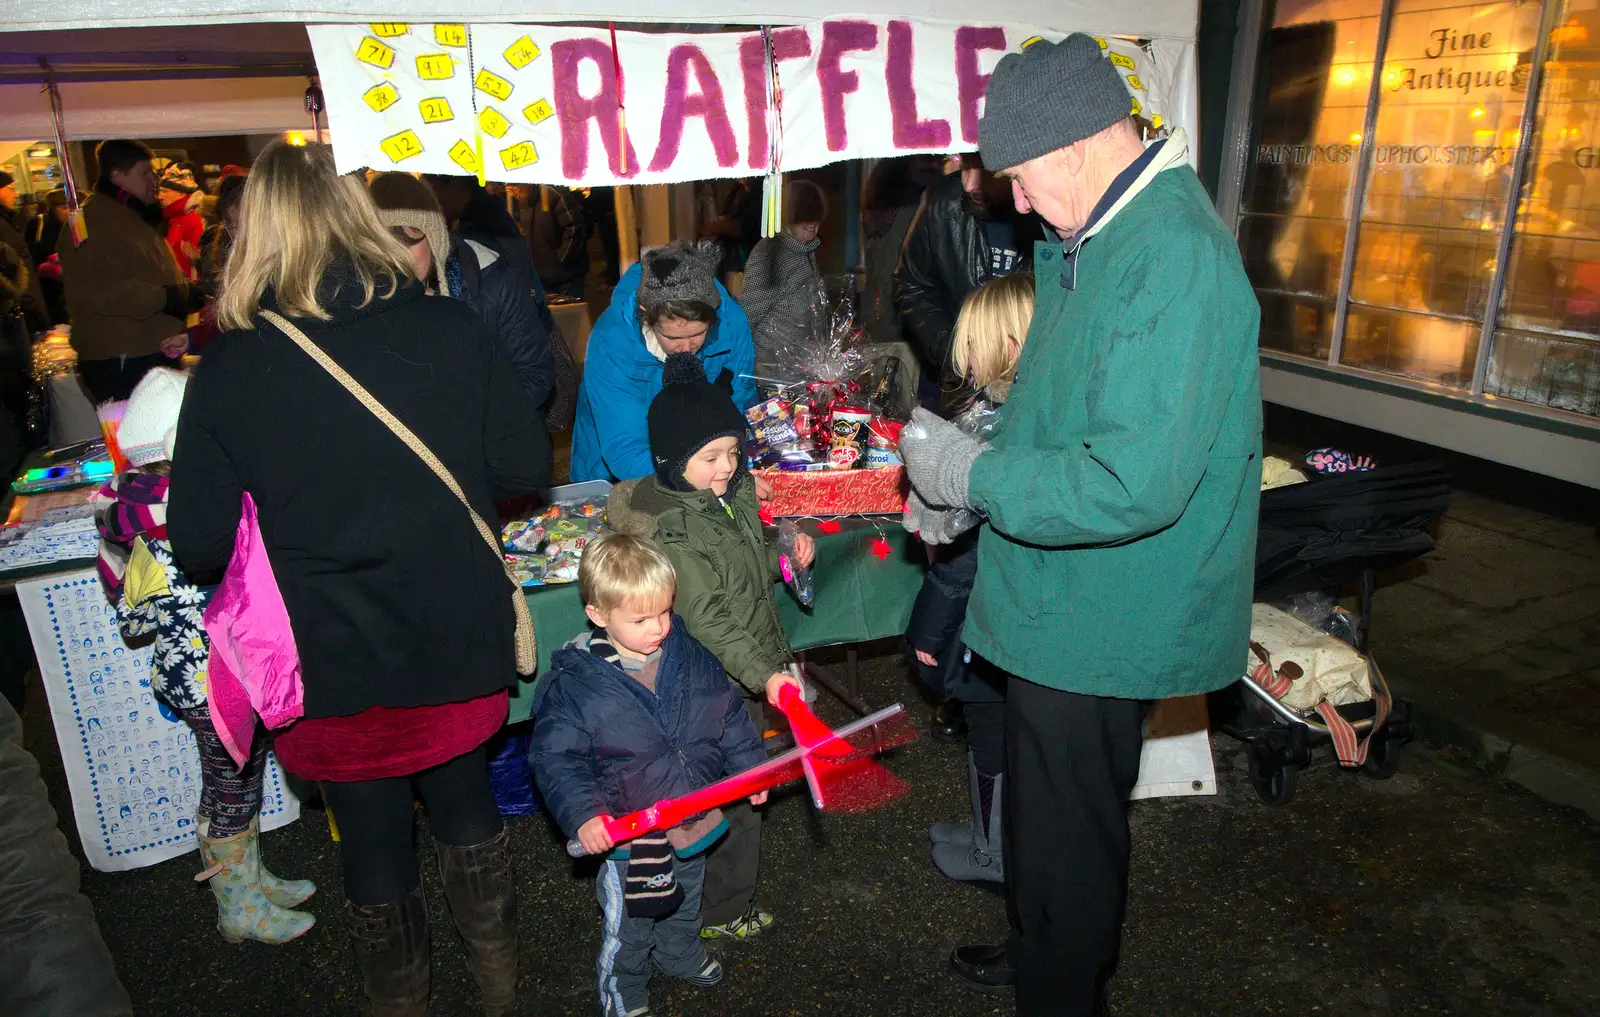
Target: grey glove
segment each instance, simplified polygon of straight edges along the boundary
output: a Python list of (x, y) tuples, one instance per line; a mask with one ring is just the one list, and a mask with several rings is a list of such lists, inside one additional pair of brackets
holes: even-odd
[(962, 432), (954, 425), (919, 406), (902, 430), (899, 451), (913, 486), (928, 506), (969, 508), (968, 478), (972, 464), (978, 456), (989, 448), (987, 444)]
[(977, 524), (981, 517), (971, 509), (935, 509), (928, 507), (914, 488), (908, 495), (902, 521), (904, 528), (930, 545), (944, 545), (952, 543), (954, 539)]

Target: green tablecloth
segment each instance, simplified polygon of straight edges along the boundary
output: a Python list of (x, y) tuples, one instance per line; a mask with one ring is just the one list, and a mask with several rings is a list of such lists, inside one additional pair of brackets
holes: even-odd
[[(817, 558), (813, 573), (815, 596), (811, 610), (802, 608), (785, 585), (779, 584), (776, 594), (784, 626), (792, 647), (797, 650), (897, 636), (904, 632), (925, 571), (926, 557), (920, 544), (896, 523), (883, 527), (892, 551), (883, 561), (869, 551), (878, 531), (870, 527), (817, 536)], [(508, 723), (523, 721), (530, 717), (533, 688), (538, 678), (548, 670), (551, 654), (588, 625), (575, 583), (534, 589), (527, 597), (538, 642), (538, 673), (512, 692)]]

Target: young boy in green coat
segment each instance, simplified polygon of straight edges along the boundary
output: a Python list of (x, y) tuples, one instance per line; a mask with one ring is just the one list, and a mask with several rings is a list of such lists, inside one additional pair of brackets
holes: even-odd
[[(745, 419), (732, 400), (727, 370), (716, 384), (707, 381), (697, 356), (685, 353), (666, 357), (662, 389), (649, 406), (647, 424), (655, 475), (619, 483), (610, 494), (607, 517), (613, 529), (654, 540), (669, 556), (678, 574), (676, 609), (694, 638), (717, 656), (729, 676), (743, 688), (753, 721), (762, 730), (761, 699), (775, 703), (782, 684), (800, 684), (773, 594), (779, 575), (777, 550), (763, 536), (754, 489), (743, 449)], [(760, 815), (743, 804), (728, 808), (729, 835), (709, 854), (702, 898), (703, 936), (744, 939), (759, 933), (774, 920), (754, 902), (760, 855)], [(810, 538), (801, 534), (794, 554), (799, 565), (810, 567), (815, 553)]]

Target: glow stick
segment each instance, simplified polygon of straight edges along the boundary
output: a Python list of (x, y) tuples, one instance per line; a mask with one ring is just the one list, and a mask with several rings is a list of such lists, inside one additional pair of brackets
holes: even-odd
[[(797, 729), (796, 738), (801, 744), (759, 765), (677, 798), (660, 800), (648, 808), (605, 820), (604, 828), (615, 843), (625, 842), (656, 830), (669, 829), (712, 809), (804, 777), (813, 782), (813, 800), (821, 809), (824, 796), (816, 790), (816, 775), (825, 782), (854, 768), (861, 761), (863, 752), (870, 754), (914, 738), (915, 731), (905, 724), (909, 736), (886, 740), (878, 729), (892, 718), (905, 716), (903, 706), (896, 704), (833, 731), (802, 706), (803, 714), (821, 728), (820, 732), (808, 723), (804, 739)], [(587, 853), (579, 841), (572, 838), (566, 846), (571, 857), (581, 857)], [(823, 760), (815, 775), (807, 772), (806, 760), (821, 753)], [(868, 745), (859, 749), (849, 739), (867, 733)]]

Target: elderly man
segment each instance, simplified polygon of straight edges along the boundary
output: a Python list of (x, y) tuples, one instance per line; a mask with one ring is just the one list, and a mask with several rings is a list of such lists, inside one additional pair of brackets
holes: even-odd
[(1259, 312), (1236, 247), (1189, 166), (1181, 132), (1144, 148), (1129, 116), (1129, 94), (1093, 38), (1077, 34), (1056, 45), (1041, 41), (1002, 60), (991, 79), (979, 137), (984, 161), (1010, 178), (1017, 207), (1037, 212), (1065, 239), (1036, 248), (1037, 310), (992, 447), (919, 410), (900, 445), (915, 489), (930, 506), (974, 507), (986, 516), (964, 638), (973, 651), (1012, 675), (1007, 706), (1006, 863), (1014, 931), (1006, 947), (961, 947), (951, 959), (959, 975), (982, 988), (1016, 985), (1018, 1014), (1074, 1017), (1104, 1012), (1124, 915), (1130, 846), (1124, 802), (1137, 780), (1146, 707), (1155, 699), (1214, 690), (1238, 678), (1247, 648), (1260, 467), (1260, 397), (1256, 346)]

